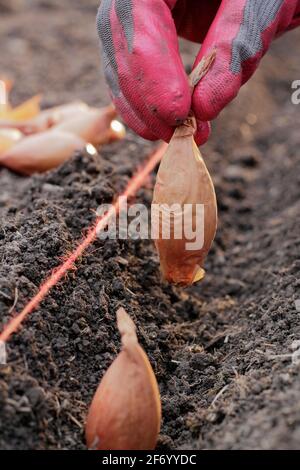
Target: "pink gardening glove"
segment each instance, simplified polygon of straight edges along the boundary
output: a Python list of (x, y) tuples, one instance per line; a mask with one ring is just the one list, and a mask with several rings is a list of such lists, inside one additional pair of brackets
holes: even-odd
[[(252, 75), (273, 39), (283, 32), (300, 24), (300, 0), (117, 0), (102, 0), (98, 15), (98, 29), (102, 44), (106, 79), (110, 87), (112, 98), (125, 122), (135, 131), (143, 137), (151, 140), (160, 139), (167, 141), (171, 138), (175, 126), (181, 123), (192, 109), (198, 120), (197, 143), (202, 144), (208, 139), (210, 131), (209, 120), (214, 119), (225, 106), (237, 95), (240, 88)], [(177, 35), (203, 44), (194, 65), (198, 63), (203, 55), (215, 48), (217, 53), (215, 61), (208, 73), (196, 87), (192, 100), (186, 74), (179, 53)]]

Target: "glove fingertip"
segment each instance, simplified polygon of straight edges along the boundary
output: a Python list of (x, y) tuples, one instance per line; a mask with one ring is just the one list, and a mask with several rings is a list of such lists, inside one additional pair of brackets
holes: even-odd
[(219, 74), (208, 74), (197, 86), (193, 95), (192, 104), (192, 108), (197, 118), (198, 119), (204, 121), (210, 121), (216, 118), (223, 108), (236, 97), (241, 86), (241, 81), (240, 76), (236, 76), (227, 71)]
[(121, 94), (119, 98), (112, 100), (117, 110), (125, 124), (144, 139), (153, 141), (158, 139), (149, 129), (137, 115), (132, 108), (123, 95)]
[(197, 130), (195, 135), (194, 136), (195, 141), (198, 146), (200, 146), (206, 143), (211, 133), (211, 127), (210, 122), (206, 121), (199, 121), (197, 118)]
[(173, 86), (173, 88), (165, 86), (166, 92), (161, 96), (156, 98), (156, 104), (153, 109), (157, 116), (162, 120), (169, 126), (176, 126), (180, 124), (187, 118), (191, 108), (191, 95), (187, 83), (181, 83), (177, 86), (179, 87)]

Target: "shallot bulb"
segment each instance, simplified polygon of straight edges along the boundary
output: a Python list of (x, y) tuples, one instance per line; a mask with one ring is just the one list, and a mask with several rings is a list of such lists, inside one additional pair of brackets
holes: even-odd
[(37, 134), (24, 138), (11, 147), (5, 152), (0, 155), (0, 164), (18, 173), (26, 175), (30, 175), (34, 173), (40, 173), (55, 168), (68, 159), (77, 151), (83, 149), (86, 145), (85, 141), (73, 134), (53, 129), (42, 133)]
[(84, 140), (96, 146), (106, 144), (124, 138), (125, 133), (125, 129), (123, 126), (116, 132), (111, 124), (117, 118), (117, 110), (111, 105), (101, 109), (90, 108), (78, 111), (74, 116), (62, 122), (56, 126), (57, 129), (73, 133), (79, 136)]
[[(153, 199), (152, 222), (157, 234), (155, 242), (160, 258), (161, 271), (167, 281), (184, 286), (200, 280), (204, 277), (203, 264), (215, 236), (217, 223), (217, 211), (216, 198), (213, 184), (203, 159), (194, 141), (193, 136), (195, 129), (195, 119), (189, 119), (186, 123), (176, 129), (161, 163), (157, 176)], [(192, 239), (186, 235), (187, 228), (191, 229), (189, 233), (196, 236)], [(165, 232), (164, 223), (170, 224), (169, 231)]]
[(122, 338), (122, 350), (104, 375), (93, 399), (89, 412), (86, 425), (86, 436), (87, 444), (90, 449), (103, 450), (150, 450), (155, 448), (160, 427), (161, 415), (161, 408), (159, 391), (156, 379), (146, 354), (139, 344), (136, 336), (135, 325), (123, 308), (120, 308), (117, 313), (118, 328)]

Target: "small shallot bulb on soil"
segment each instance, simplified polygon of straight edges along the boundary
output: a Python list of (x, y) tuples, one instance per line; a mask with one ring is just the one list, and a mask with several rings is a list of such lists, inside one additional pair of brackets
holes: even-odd
[(101, 109), (96, 109), (92, 108), (80, 111), (72, 118), (65, 120), (55, 128), (65, 131), (71, 132), (79, 136), (86, 141), (96, 146), (106, 144), (115, 141), (123, 139), (125, 134), (125, 129), (121, 122), (117, 130), (112, 124), (117, 117), (117, 113), (114, 107), (111, 105)]
[(58, 106), (41, 111), (37, 116), (30, 120), (24, 122), (19, 125), (23, 133), (28, 135), (39, 132), (42, 132), (69, 119), (73, 119), (77, 114), (89, 109), (88, 105), (83, 102), (79, 101), (75, 101), (68, 104)]
[(22, 139), (8, 150), (0, 155), (0, 164), (18, 173), (29, 175), (46, 171), (55, 168), (67, 160), (77, 151), (85, 148), (86, 144), (81, 138), (73, 134), (53, 129), (48, 131), (33, 135)]
[(160, 394), (155, 376), (146, 354), (139, 344), (137, 339), (135, 325), (124, 309), (120, 308), (117, 312), (117, 321), (122, 340), (122, 350), (104, 375), (93, 399), (89, 412), (86, 425), (86, 439), (88, 448), (98, 450), (151, 450), (155, 448), (160, 428), (161, 412)]

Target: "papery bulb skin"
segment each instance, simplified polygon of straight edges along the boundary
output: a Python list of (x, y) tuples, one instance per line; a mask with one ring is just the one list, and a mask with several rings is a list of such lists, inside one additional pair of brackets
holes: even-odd
[[(159, 254), (161, 269), (164, 278), (171, 283), (186, 286), (204, 278), (203, 265), (216, 233), (217, 221), (217, 206), (214, 186), (201, 154), (194, 141), (193, 135), (195, 131), (195, 120), (192, 118), (187, 120), (185, 124), (176, 129), (161, 163), (157, 176), (154, 192), (153, 203), (157, 209), (152, 212), (152, 225), (157, 236), (155, 243)], [(185, 232), (187, 223), (198, 241), (194, 249), (190, 249), (193, 240), (187, 238)], [(166, 239), (164, 233), (164, 224), (170, 218), (170, 237)], [(201, 217), (202, 206), (203, 212)]]
[(98, 450), (151, 450), (155, 448), (160, 427), (161, 415), (161, 408), (159, 390), (155, 376), (146, 354), (138, 343), (135, 331), (135, 325), (122, 307), (117, 313), (119, 329), (122, 337), (122, 350), (104, 375), (93, 399), (89, 412), (86, 425), (86, 439), (88, 448)]

